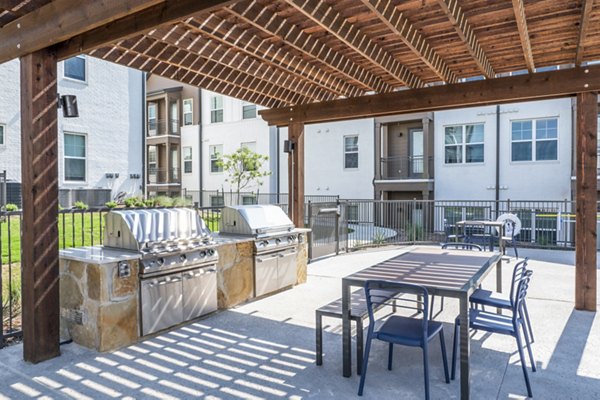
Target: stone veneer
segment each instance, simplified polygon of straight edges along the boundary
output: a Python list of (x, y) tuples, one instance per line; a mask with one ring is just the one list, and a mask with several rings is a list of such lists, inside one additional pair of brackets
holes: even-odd
[(253, 255), (254, 245), (254, 241), (242, 241), (240, 242), (225, 243), (217, 247), (219, 255), (219, 259), (217, 267), (218, 303), (219, 309), (225, 309), (230, 308), (249, 300), (253, 297), (254, 291), (254, 260)]
[[(118, 269), (118, 263), (97, 264), (71, 260), (60, 258), (60, 276), (61, 340), (71, 339), (80, 345), (102, 351), (107, 351), (119, 348), (136, 342), (139, 336), (138, 318), (139, 314), (138, 305), (139, 282), (138, 277), (138, 260), (127, 261), (130, 265), (131, 273), (129, 277), (121, 278), (117, 277)], [(81, 324), (77, 320), (77, 313), (81, 318)]]

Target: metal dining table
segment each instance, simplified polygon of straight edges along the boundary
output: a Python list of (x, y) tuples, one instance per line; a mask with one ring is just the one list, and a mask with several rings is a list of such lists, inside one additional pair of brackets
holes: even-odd
[(460, 365), (461, 399), (470, 399), (470, 348), (469, 325), (469, 297), (494, 267), (498, 269), (499, 286), (501, 291), (501, 253), (495, 252), (482, 252), (463, 250), (454, 250), (426, 247), (416, 247), (404, 253), (345, 277), (342, 280), (342, 310), (343, 376), (350, 377), (352, 373), (351, 346), (350, 298), (352, 287), (363, 287), (366, 280), (386, 280), (423, 285), (432, 294), (459, 299), (460, 337)]

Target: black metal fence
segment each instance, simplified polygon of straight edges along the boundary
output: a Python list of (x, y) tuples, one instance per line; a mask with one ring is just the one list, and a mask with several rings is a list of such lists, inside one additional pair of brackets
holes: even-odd
[[(193, 202), (205, 207), (218, 207), (236, 205), (265, 204), (289, 204), (289, 198), (287, 193), (240, 192), (212, 190), (197, 191), (186, 190), (184, 196)], [(305, 195), (304, 199), (305, 205), (309, 202), (334, 202), (340, 199), (338, 195)]]

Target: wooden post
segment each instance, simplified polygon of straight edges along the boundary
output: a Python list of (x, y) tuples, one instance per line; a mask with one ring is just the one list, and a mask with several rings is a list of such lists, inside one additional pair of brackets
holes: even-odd
[(57, 217), (58, 219), (58, 146), (57, 123), (57, 59), (54, 50), (46, 48), (20, 58), (21, 68), (21, 149), (23, 218), (22, 225), (22, 253), (21, 257), (22, 275), (23, 323), (23, 349), (25, 361), (37, 363), (60, 355), (59, 340), (59, 257)]
[(289, 191), (288, 191), (290, 214), (292, 220), (297, 227), (304, 227), (304, 123), (290, 123), (288, 127), (288, 139), (294, 143), (294, 149), (288, 158), (288, 170), (290, 179), (288, 181)]
[(577, 98), (577, 146), (576, 197), (576, 273), (575, 308), (581, 310), (596, 311), (597, 294), (596, 237), (597, 211), (596, 207), (597, 201), (597, 136), (598, 98), (597, 93), (578, 93)]

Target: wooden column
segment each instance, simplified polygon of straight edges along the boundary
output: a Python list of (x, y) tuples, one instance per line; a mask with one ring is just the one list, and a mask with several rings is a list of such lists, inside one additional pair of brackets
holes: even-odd
[(57, 219), (58, 215), (58, 169), (57, 100), (57, 61), (55, 52), (49, 48), (21, 57), (21, 152), (23, 220), (22, 225), (22, 256), (23, 342), (24, 361), (36, 363), (59, 355), (59, 256)]
[(294, 151), (288, 155), (288, 174), (289, 178), (288, 183), (289, 188), (288, 192), (289, 196), (288, 204), (290, 217), (297, 227), (304, 227), (304, 123), (290, 123), (288, 127), (288, 139), (294, 143)]
[(581, 310), (596, 311), (597, 295), (596, 237), (597, 211), (596, 207), (597, 201), (597, 134), (598, 98), (597, 93), (578, 93), (577, 98), (577, 161), (576, 182), (577, 186), (576, 193), (576, 273), (575, 308)]

